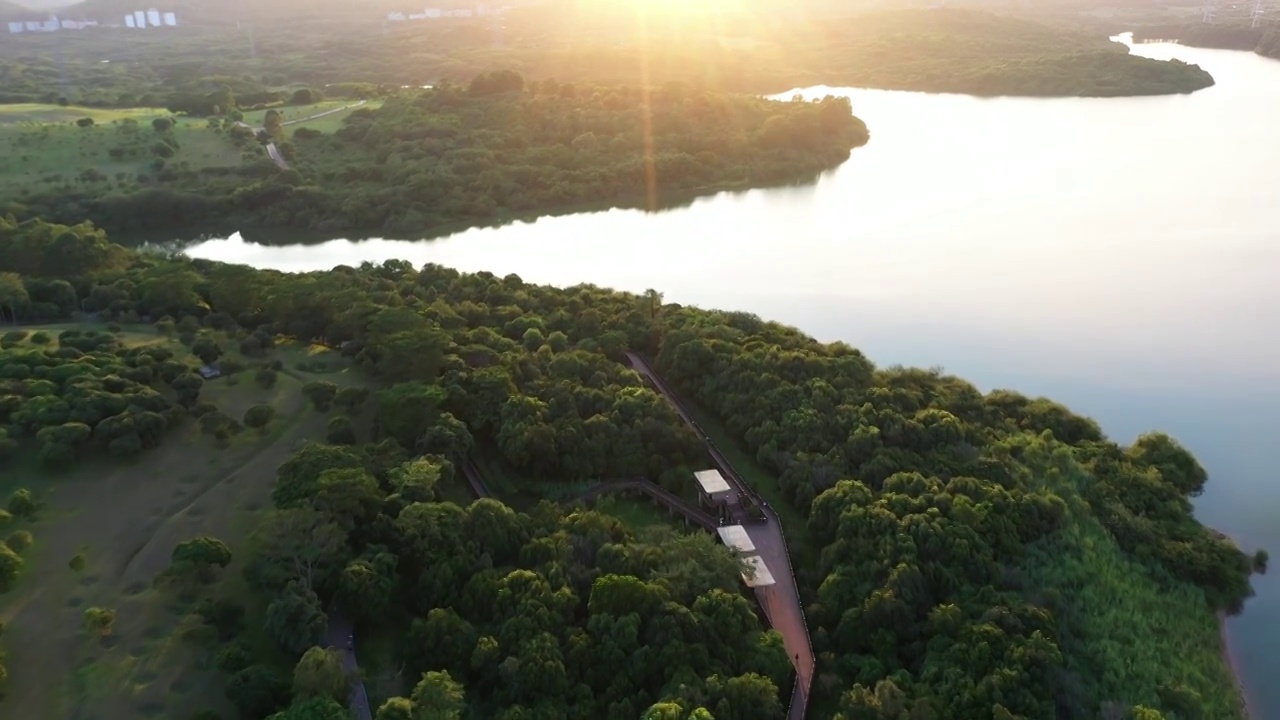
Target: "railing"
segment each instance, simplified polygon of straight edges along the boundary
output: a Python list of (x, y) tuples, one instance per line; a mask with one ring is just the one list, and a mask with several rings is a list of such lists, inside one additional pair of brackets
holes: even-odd
[(720, 524), (711, 515), (687, 503), (672, 493), (646, 479), (638, 478), (605, 481), (570, 499), (569, 502), (586, 502), (605, 494), (633, 490), (644, 493), (669, 509), (682, 515), (687, 520), (708, 530), (713, 530)]
[[(644, 369), (636, 368), (650, 383), (674, 405), (679, 413), (711, 451), (712, 458), (720, 469), (737, 488), (750, 496), (765, 513), (768, 518), (777, 524), (779, 537), (789, 561), (789, 579), (799, 607), (806, 645), (813, 656), (811, 635), (794, 571), (794, 565), (781, 519), (758, 492), (745, 481), (710, 437), (697, 423), (692, 414), (668, 384), (654, 372), (647, 360), (637, 355), (638, 359), (646, 365)], [(789, 719), (797, 702), (807, 698), (809, 687), (803, 687), (800, 668), (796, 667), (796, 680), (788, 707)], [(816, 657), (813, 657), (814, 665), (813, 671), (816, 671)], [(802, 691), (805, 697), (799, 696)]]

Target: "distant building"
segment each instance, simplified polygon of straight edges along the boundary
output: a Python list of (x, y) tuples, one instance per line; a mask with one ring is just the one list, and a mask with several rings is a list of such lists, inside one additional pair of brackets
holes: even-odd
[(134, 15), (130, 14), (125, 16), (125, 21), (126, 27), (131, 28), (137, 27), (135, 20)]
[(141, 29), (147, 27), (146, 13), (143, 11), (136, 11), (133, 13), (135, 22), (133, 26)]
[(153, 27), (158, 27), (162, 25), (161, 12), (155, 9), (150, 9), (147, 13), (148, 24)]
[(55, 32), (60, 29), (60, 24), (56, 17), (55, 17), (45, 21), (41, 27), (41, 30), (45, 32)]
[(424, 14), (426, 18), (438, 18), (442, 17), (442, 9), (437, 7), (429, 7), (425, 9)]
[(406, 18), (404, 14), (399, 12), (393, 12), (387, 16), (388, 21), (397, 22), (404, 21)]
[(23, 22), (9, 22), (8, 25), (9, 32), (14, 34), (21, 33), (25, 31), (25, 27)]
[(27, 21), (25, 24), (26, 31), (31, 32), (38, 32), (42, 31), (42, 24), (38, 21)]
[(177, 18), (175, 12), (166, 12), (163, 16), (164, 25), (171, 27), (177, 26)]

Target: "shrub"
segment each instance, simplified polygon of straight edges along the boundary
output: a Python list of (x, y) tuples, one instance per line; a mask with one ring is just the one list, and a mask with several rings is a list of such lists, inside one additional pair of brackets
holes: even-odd
[(209, 413), (217, 411), (217, 406), (211, 403), (198, 403), (191, 409), (190, 414), (194, 417), (201, 418)]
[(30, 340), (33, 344), (40, 345), (45, 345), (51, 342), (52, 339), (48, 333), (43, 331), (38, 331), (31, 336)]
[(258, 370), (255, 375), (255, 382), (264, 389), (270, 389), (274, 387), (278, 379), (278, 375), (276, 371), (266, 367)]
[(23, 530), (18, 530), (9, 535), (5, 542), (8, 547), (16, 553), (22, 553), (33, 544), (33, 537), (30, 532)]
[(83, 554), (77, 554), (69, 561), (68, 566), (73, 571), (78, 572), (82, 571), (86, 566), (86, 560)]
[(303, 395), (310, 400), (317, 411), (328, 412), (338, 392), (337, 386), (331, 382), (323, 381), (307, 383), (302, 389)]
[(345, 417), (334, 417), (328, 424), (326, 440), (331, 444), (338, 445), (354, 445), (356, 442), (355, 434), (349, 419)]
[(107, 325), (108, 331), (114, 334), (122, 333), (123, 329), (120, 324), (112, 322)]
[(246, 427), (258, 429), (266, 427), (274, 418), (275, 414), (274, 408), (269, 405), (264, 405), (260, 404), (252, 407), (247, 410), (244, 416), (243, 422)]
[(8, 349), (17, 345), (26, 339), (28, 335), (27, 331), (11, 331), (4, 334), (0, 339), (0, 348)]
[(30, 491), (24, 488), (14, 491), (10, 496), (7, 507), (9, 513), (16, 517), (23, 518), (29, 518), (34, 516), (37, 510), (37, 506)]

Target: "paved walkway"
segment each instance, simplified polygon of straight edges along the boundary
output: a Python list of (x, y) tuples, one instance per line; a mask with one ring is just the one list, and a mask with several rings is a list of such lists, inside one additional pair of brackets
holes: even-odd
[[(739, 503), (731, 503), (730, 508), (736, 519), (744, 525), (759, 554), (775, 578), (776, 584), (755, 590), (757, 598), (774, 629), (782, 635), (786, 649), (797, 671), (797, 682), (788, 711), (787, 720), (803, 720), (814, 673), (814, 657), (807, 627), (785, 540), (779, 519), (771, 508), (763, 506), (766, 523), (752, 523)], [(635, 353), (627, 352), (631, 366), (651, 383), (669, 401), (680, 416), (701, 438), (718, 469), (738, 494), (757, 497), (683, 406), (676, 394), (656, 373), (644, 358)]]
[(349, 639), (353, 637), (354, 629), (350, 622), (335, 612), (329, 612), (329, 622), (324, 641), (327, 647), (335, 649), (342, 653), (344, 669), (353, 675), (353, 682), (349, 699), (350, 708), (356, 720), (374, 720), (366, 691), (362, 681), (358, 677), (358, 664), (354, 648), (349, 646)]

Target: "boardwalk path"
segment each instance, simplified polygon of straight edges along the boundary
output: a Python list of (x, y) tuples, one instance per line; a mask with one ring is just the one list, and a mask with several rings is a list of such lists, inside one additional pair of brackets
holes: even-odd
[[(801, 720), (805, 717), (814, 671), (814, 656), (785, 540), (779, 519), (773, 509), (764, 506), (767, 523), (751, 523), (745, 518), (737, 518), (746, 528), (760, 555), (776, 580), (774, 585), (756, 589), (756, 595), (774, 629), (782, 635), (786, 649), (797, 671), (797, 682), (787, 715), (788, 720)], [(704, 442), (710, 455), (720, 471), (737, 492), (754, 496), (755, 494), (701, 429), (683, 406), (674, 392), (640, 355), (628, 352), (628, 357), (633, 368), (650, 382), (672, 405), (683, 420), (690, 425)]]
[(588, 502), (605, 494), (639, 492), (648, 496), (672, 512), (678, 514), (689, 522), (708, 530), (715, 530), (719, 524), (709, 513), (684, 501), (675, 495), (648, 480), (637, 479), (633, 480), (616, 480), (600, 483), (578, 496), (570, 500), (570, 502)]

